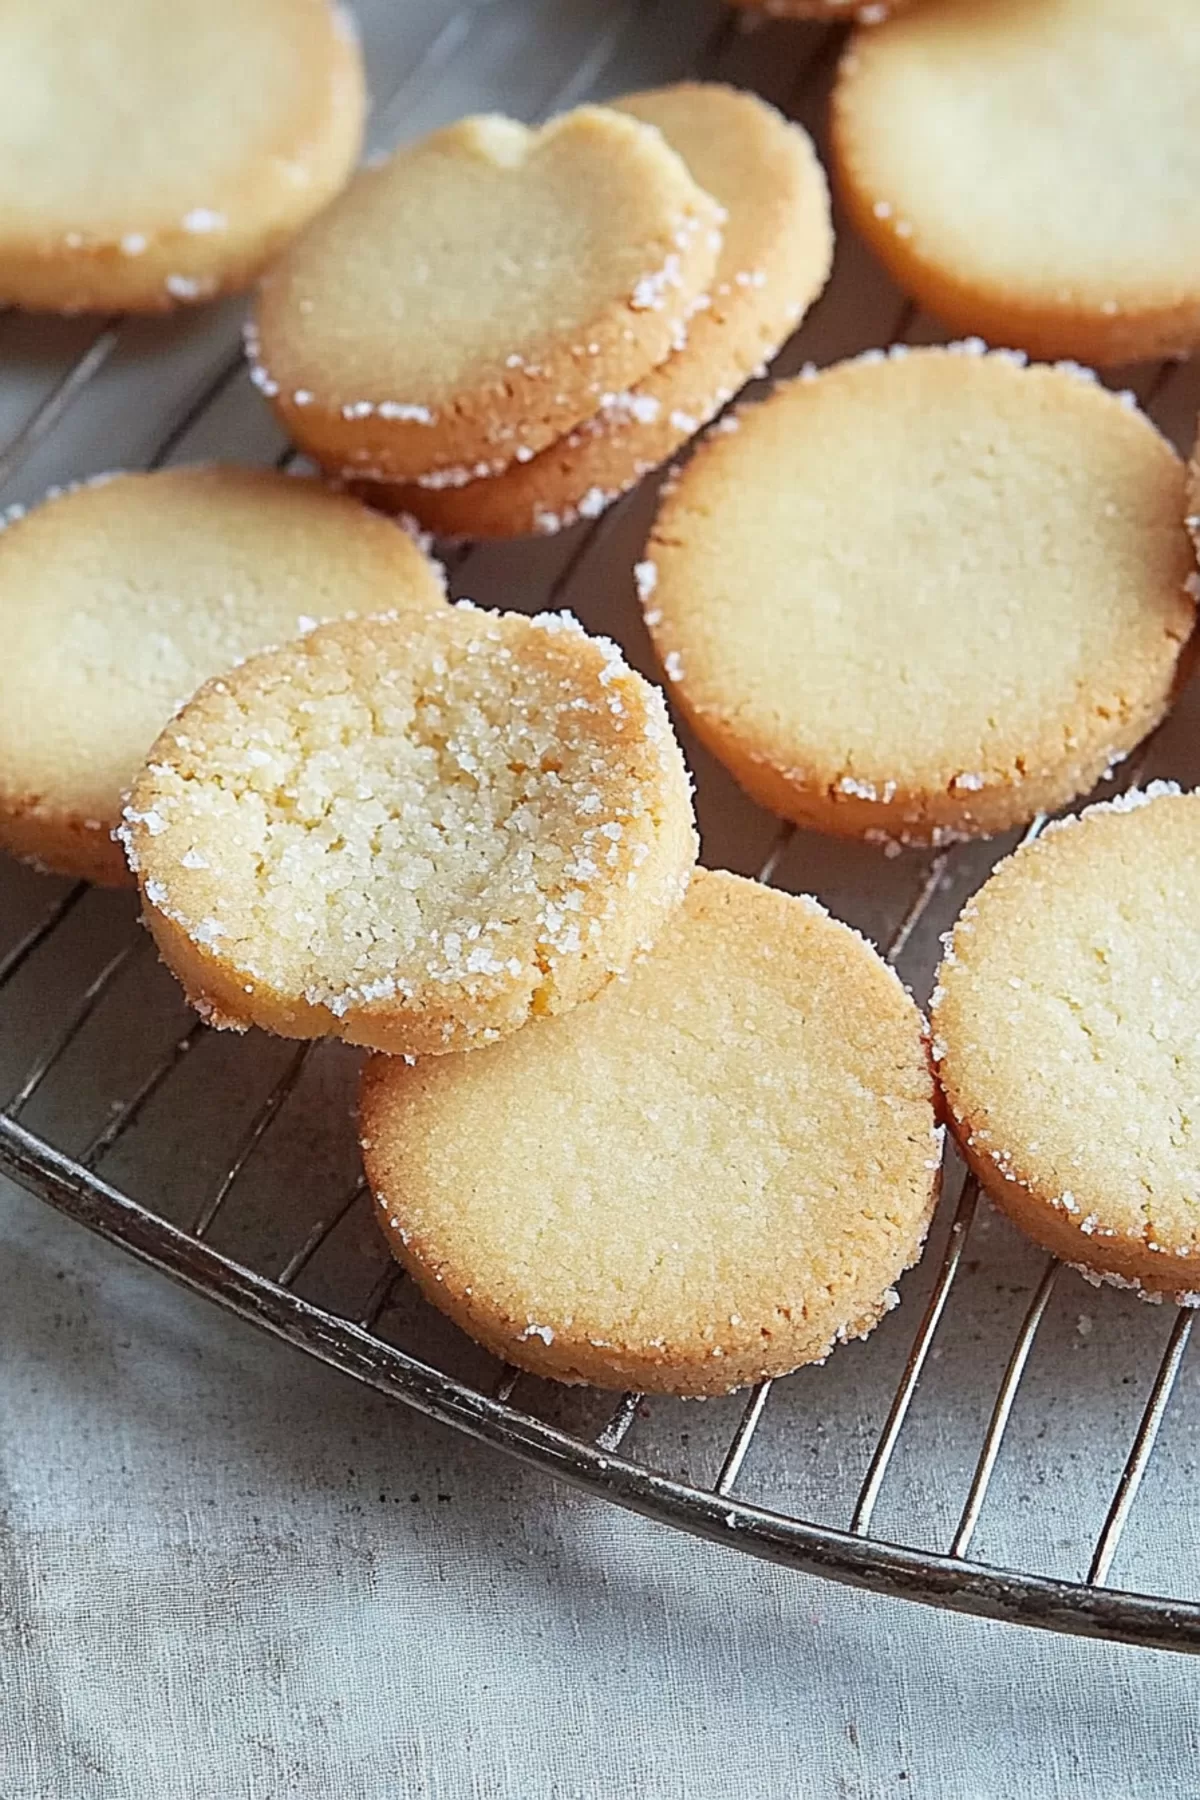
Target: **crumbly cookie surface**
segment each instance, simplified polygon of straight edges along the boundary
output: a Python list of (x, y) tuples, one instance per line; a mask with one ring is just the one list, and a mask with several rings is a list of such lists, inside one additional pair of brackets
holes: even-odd
[(685, 890), (696, 852), (687, 776), (659, 692), (627, 667), (613, 645), (588, 637), (565, 615), (490, 614), (464, 606), (331, 624), (204, 687), (155, 745), (126, 810), (126, 844), (141, 885), (149, 927), (195, 1005), (216, 1023), (303, 1037), (334, 1035), (399, 1054), (435, 1054), (489, 1043), (537, 1015), (563, 1010), (595, 992), (652, 942)]
[(0, 845), (62, 873), (113, 884), (130, 881), (124, 855), (112, 838), (123, 798), (162, 727), (203, 681), (331, 616), (377, 610), (381, 605), (443, 607), (442, 572), (399, 527), (312, 481), (255, 469), (210, 465), (99, 478), (67, 491), (9, 522), (0, 539)]
[(692, 307), (709, 283), (720, 246), (720, 211), (657, 132), (607, 108), (582, 107), (536, 130), (497, 115), (466, 118), (360, 172), (344, 195), (269, 272), (262, 285), (251, 349), (256, 379), (296, 441), (333, 471), (456, 485), (535, 453), (595, 413), (603, 394), (631, 387), (683, 340)]
[(365, 98), (360, 54), (350, 15), (326, 0), (137, 0), (10, 0), (4, 11), (4, 53), (0, 61), (0, 303), (42, 310), (162, 310), (246, 285), (275, 251), (332, 198), (348, 176), (360, 149)]
[(834, 833), (917, 843), (1002, 831), (1087, 791), (1159, 721), (1189, 660), (1196, 580), (1186, 532), (1183, 465), (1145, 417), (1076, 370), (1022, 363), (974, 344), (866, 357), (784, 385), (707, 440), (662, 503), (638, 577), (648, 625), (675, 696), (697, 733), (757, 800), (786, 817)]
[(683, 83), (614, 100), (611, 107), (660, 130), (700, 184), (725, 210), (722, 248), (708, 292), (687, 326), (687, 342), (631, 389), (605, 394), (595, 416), (530, 460), (514, 463), (497, 475), (460, 486), (412, 486), (378, 492), (378, 484), (363, 484), (362, 498), (410, 512), (440, 534), (482, 536), (550, 532), (595, 513), (674, 453), (780, 348), (826, 282), (833, 243), (826, 180), (807, 134), (758, 97), (720, 84)]
[(1200, 103), (1200, 39), (1192, 0), (1162, 0), (1150, 14), (1121, 0), (930, 0), (902, 16), (854, 34), (844, 54), (833, 98), (831, 145), (834, 173), (851, 220), (906, 290), (955, 330), (1026, 348), (1031, 354), (1106, 364), (1188, 353), (1200, 342), (1200, 240), (1193, 226), (1200, 180), (1200, 145), (1194, 125)]
[(1147, 1297), (1200, 1305), (1200, 1151), (1195, 1118), (1200, 1079), (1200, 795), (1157, 784), (1056, 828), (1000, 865), (962, 914), (949, 943), (932, 1006), (935, 1057), (956, 1134), (987, 1192), (1038, 1242), (1094, 1277), (1139, 1288)]
[(559, 1380), (690, 1394), (719, 1393), (824, 1357), (837, 1340), (863, 1334), (895, 1303), (894, 1280), (917, 1257), (934, 1201), (940, 1159), (923, 1025), (912, 1001), (872, 948), (816, 905), (723, 873), (700, 872), (653, 953), (587, 1005), (471, 1057), (407, 1063), (373, 1057), (364, 1077), (361, 1119), (365, 1164), (390, 1246), (435, 1303), (501, 1358)]

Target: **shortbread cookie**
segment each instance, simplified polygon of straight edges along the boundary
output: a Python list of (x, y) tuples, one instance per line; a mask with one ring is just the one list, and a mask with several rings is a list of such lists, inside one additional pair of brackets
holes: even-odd
[(337, 193), (355, 163), (361, 140), (365, 96), (360, 55), (348, 13), (324, 0), (102, 0), (6, 0), (0, 61), (0, 303), (53, 311), (104, 310), (156, 311), (246, 285), (269, 258)]
[(892, 1283), (917, 1258), (935, 1199), (940, 1159), (923, 1025), (913, 1002), (873, 948), (817, 905), (727, 874), (700, 871), (653, 954), (588, 1005), (473, 1057), (414, 1064), (374, 1057), (365, 1073), (361, 1115), (365, 1164), (391, 1247), (432, 1301), (500, 1358), (561, 1381), (698, 1395), (719, 1393), (823, 1359), (838, 1340), (865, 1335), (897, 1299)]
[(648, 625), (677, 700), (700, 737), (757, 800), (786, 818), (832, 833), (921, 843), (1002, 831), (1085, 792), (1160, 720), (1171, 699), (1195, 613), (1180, 459), (1140, 413), (1079, 373), (983, 354), (979, 344), (882, 356), (881, 352), (787, 384), (707, 440), (662, 505), (638, 576)]
[(827, 280), (833, 245), (826, 181), (807, 134), (753, 94), (716, 84), (681, 84), (612, 101), (613, 107), (657, 128), (683, 158), (696, 181), (726, 209), (723, 244), (709, 296), (689, 324), (687, 342), (632, 389), (605, 395), (596, 416), (529, 461), (511, 463), (501, 474), (459, 487), (405, 487), (378, 493), (365, 484), (359, 491), (366, 500), (410, 512), (442, 535), (501, 536), (553, 531), (581, 516), (592, 516), (676, 451), (778, 350)]
[(452, 486), (535, 453), (595, 413), (603, 395), (634, 384), (681, 343), (692, 308), (710, 281), (720, 243), (720, 211), (657, 132), (621, 114), (586, 106), (535, 130), (496, 115), (464, 119), (362, 172), (343, 196), (270, 271), (263, 284), (251, 348), (255, 378), (295, 440), (327, 467), (387, 479), (433, 478)]
[(1200, 796), (1161, 782), (1055, 828), (1002, 863), (964, 911), (953, 933), (932, 1004), (936, 1056), (956, 1135), (987, 1192), (1037, 1241), (1087, 1274), (1188, 1305), (1200, 1305), (1200, 1145), (1196, 1117), (1200, 1078)]
[(474, 1047), (589, 997), (652, 942), (683, 893), (696, 853), (687, 775), (659, 692), (625, 666), (613, 645), (589, 637), (566, 615), (491, 614), (463, 605), (326, 626), (207, 685), (156, 743), (126, 812), (126, 840), (157, 942), (197, 1008), (219, 1026), (258, 1025), (291, 1037), (335, 1036), (395, 1053), (430, 1054)]
[(1157, 0), (1149, 11), (1118, 0), (929, 0), (904, 16), (856, 34), (844, 54), (833, 100), (831, 152), (848, 215), (903, 288), (954, 328), (1045, 357), (1067, 356), (1102, 364), (1188, 353), (1200, 344), (1200, 236), (1194, 227), (1200, 180), (1200, 34), (1194, 0)]
[(123, 797), (163, 725), (204, 680), (326, 618), (389, 606), (443, 607), (442, 573), (397, 526), (312, 481), (246, 468), (206, 466), (100, 478), (64, 492), (8, 524), (0, 544), (0, 846), (61, 873), (112, 884), (130, 880), (122, 850), (112, 839)]

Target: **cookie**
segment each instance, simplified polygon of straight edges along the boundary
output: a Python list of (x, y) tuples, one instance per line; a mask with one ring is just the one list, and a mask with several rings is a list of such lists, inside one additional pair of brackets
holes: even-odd
[(1085, 792), (1162, 718), (1184, 671), (1195, 610), (1191, 553), (1184, 528), (1184, 471), (1174, 452), (1139, 412), (1080, 373), (983, 351), (975, 344), (864, 357), (783, 385), (710, 436), (662, 503), (638, 577), (648, 626), (678, 703), (699, 736), (756, 800), (789, 820), (831, 833), (921, 844), (1006, 830)]
[(593, 994), (651, 943), (684, 891), (696, 852), (688, 780), (659, 692), (626, 667), (612, 644), (588, 637), (567, 615), (489, 614), (467, 604), (329, 625), (206, 686), (157, 741), (125, 812), (127, 846), (158, 946), (197, 1008), (217, 1026), (260, 1026), (290, 1037), (335, 1036), (398, 1054), (435, 1054), (489, 1043), (537, 1016), (562, 1011)]
[(433, 134), (358, 175), (345, 194), (278, 262), (263, 281), (251, 344), (254, 377), (293, 439), (326, 467), (386, 479), (428, 478), (450, 486), (534, 454), (594, 414), (603, 394), (632, 386), (681, 342), (692, 307), (710, 282), (720, 243), (720, 211), (657, 132), (617, 112), (585, 106), (535, 130), (500, 116), (474, 116)]
[(931, 0), (901, 17), (854, 35), (843, 57), (832, 103), (831, 147), (836, 178), (850, 219), (904, 289), (953, 328), (1047, 357), (1072, 357), (1101, 365), (1187, 353), (1200, 344), (1200, 236), (1194, 228), (1200, 179), (1200, 39), (1193, 0), (1157, 0), (1150, 15), (1122, 0)]
[(897, 1300), (892, 1283), (918, 1257), (936, 1195), (940, 1157), (921, 1016), (895, 976), (866, 942), (815, 904), (728, 874), (697, 871), (686, 900), (652, 954), (588, 1005), (472, 1057), (415, 1063), (373, 1057), (364, 1075), (361, 1115), (365, 1167), (391, 1248), (433, 1302), (500, 1358), (556, 1380), (693, 1395), (720, 1393), (824, 1358), (837, 1341), (864, 1335)]
[(965, 910), (952, 934), (932, 1003), (936, 1058), (955, 1134), (986, 1191), (1037, 1242), (1090, 1276), (1192, 1306), (1200, 1304), (1200, 1142), (1196, 1129), (1196, 1098), (1200, 1088), (1200, 796), (1159, 782), (1056, 827), (1000, 865)]
[(199, 466), (100, 478), (66, 491), (6, 525), (0, 543), (0, 846), (54, 871), (110, 884), (130, 881), (124, 855), (112, 838), (126, 792), (163, 725), (202, 682), (268, 645), (290, 638), (327, 616), (376, 611), (381, 604), (443, 607), (442, 573), (397, 526), (312, 481), (247, 468)]
[(696, 181), (726, 209), (722, 248), (706, 302), (688, 324), (687, 342), (630, 390), (605, 395), (596, 416), (530, 460), (513, 463), (500, 474), (459, 487), (358, 488), (362, 499), (409, 512), (442, 535), (503, 536), (552, 531), (598, 511), (673, 454), (779, 349), (828, 278), (833, 246), (826, 181), (807, 134), (753, 94), (716, 84), (687, 83), (634, 95), (611, 103), (616, 109), (657, 128), (684, 160)]
[(327, 0), (158, 0), (106, 0), (101, 10), (87, 0), (9, 0), (4, 9), (4, 48), (0, 76), (0, 304), (62, 312), (89, 310), (157, 311), (246, 286), (272, 255), (331, 199), (344, 183), (360, 151), (365, 101), (361, 57), (349, 15)]

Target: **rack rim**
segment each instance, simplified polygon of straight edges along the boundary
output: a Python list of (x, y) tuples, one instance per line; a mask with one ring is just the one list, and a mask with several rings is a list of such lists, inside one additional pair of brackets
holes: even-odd
[(732, 1546), (770, 1562), (893, 1598), (1070, 1635), (1186, 1653), (1200, 1653), (1200, 1604), (1016, 1571), (817, 1524), (748, 1503), (728, 1493), (684, 1483), (561, 1430), (438, 1369), (211, 1248), (88, 1171), (11, 1118), (0, 1113), (0, 1168), (31, 1193), (184, 1286), (317, 1360), (436, 1421), (633, 1512), (719, 1545)]

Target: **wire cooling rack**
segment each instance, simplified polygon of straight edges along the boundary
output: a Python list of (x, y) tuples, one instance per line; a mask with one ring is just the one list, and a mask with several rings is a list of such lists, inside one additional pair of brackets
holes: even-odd
[[(555, 1388), (495, 1363), (426, 1306), (385, 1253), (358, 1170), (351, 1114), (356, 1058), (342, 1047), (221, 1038), (190, 1017), (138, 926), (132, 896), (69, 885), (9, 864), (0, 871), (0, 1149), (0, 1168), (62, 1211), (234, 1312), (372, 1387), (582, 1487), (667, 1524), (783, 1564), (901, 1597), (1060, 1631), (1200, 1651), (1200, 1568), (1188, 1515), (1196, 1475), (1186, 1354), (1193, 1316), (1087, 1288), (993, 1217), (955, 1164), (925, 1262), (902, 1283), (905, 1303), (866, 1343), (841, 1349), (827, 1366), (703, 1405)], [(533, 119), (583, 99), (694, 73), (753, 86), (820, 134), (837, 34), (771, 22), (752, 30), (713, 0), (451, 0), (417, 6), (367, 0), (359, 8), (375, 97), (373, 145), (388, 145), (467, 111), (497, 107)], [(0, 504), (35, 500), (49, 485), (115, 466), (156, 466), (214, 455), (287, 464), (291, 454), (245, 379), (238, 341), (241, 307), (233, 303), (167, 322), (0, 319)], [(707, 861), (812, 892), (873, 937), (924, 999), (942, 931), (1011, 841), (893, 857), (781, 827), (748, 803), (696, 744), (689, 742)], [(596, 521), (550, 540), (457, 548), (447, 558), (453, 592), (512, 607), (570, 606), (653, 673), (628, 575), (653, 511), (652, 483)], [(889, 341), (939, 341), (844, 231), (829, 291), (776, 364), (779, 374)], [(1168, 364), (1118, 374), (1175, 441), (1190, 440), (1200, 394), (1197, 370)], [(1197, 707), (1186, 700), (1137, 767), (1196, 781)]]

